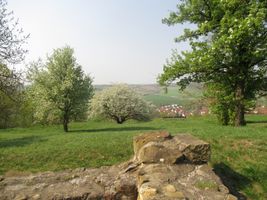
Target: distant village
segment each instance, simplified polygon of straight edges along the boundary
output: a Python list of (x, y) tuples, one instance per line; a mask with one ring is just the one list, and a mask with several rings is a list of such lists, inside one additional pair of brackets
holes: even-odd
[[(170, 104), (172, 105), (166, 105), (160, 106), (157, 110), (158, 113), (160, 117), (165, 118), (185, 118), (189, 116), (202, 116), (206, 115), (211, 114), (211, 112), (208, 107), (204, 106), (200, 107), (200, 108), (193, 111), (189, 111), (184, 108), (183, 106), (175, 104)], [(263, 105), (261, 106), (259, 106), (252, 110), (246, 112), (249, 114), (267, 114), (267, 107)]]

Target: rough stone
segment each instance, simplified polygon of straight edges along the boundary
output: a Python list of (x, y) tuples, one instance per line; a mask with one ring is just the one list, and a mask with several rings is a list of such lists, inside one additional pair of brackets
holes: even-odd
[[(228, 191), (222, 191), (218, 190), (219, 186), (223, 184), (221, 181), (214, 173), (211, 168), (209, 172), (204, 172), (200, 175), (199, 171), (206, 170), (209, 168), (207, 164), (203, 165), (196, 165), (188, 163), (186, 164), (173, 165), (157, 164), (147, 164), (143, 165), (139, 172), (138, 177), (138, 188), (148, 187), (150, 188), (154, 188), (158, 191), (155, 199), (195, 199), (197, 196), (200, 199), (214, 200), (221, 199), (225, 200), (228, 197), (229, 193)], [(213, 183), (211, 188), (201, 187), (196, 186), (196, 182), (200, 180), (204, 183)], [(150, 199), (142, 196), (142, 200)]]
[(149, 142), (140, 149), (139, 148), (139, 152), (137, 156), (138, 161), (142, 162), (143, 163), (158, 163), (175, 164), (178, 160), (183, 158), (183, 154), (176, 148), (172, 148), (169, 146), (162, 144), (161, 144), (158, 142)]
[(186, 159), (194, 163), (204, 163), (209, 161), (211, 154), (210, 146), (209, 143), (205, 142), (190, 135), (182, 134), (180, 134), (174, 137), (175, 142), (178, 146), (180, 151), (185, 155)]
[(14, 200), (26, 200), (29, 198), (24, 194), (19, 194), (18, 196), (17, 194)]
[(163, 132), (146, 133), (135, 137), (133, 141), (134, 153), (136, 156), (138, 153), (139, 149), (145, 145), (149, 142), (163, 142), (163, 141), (171, 139), (171, 135), (167, 132), (165, 131), (161, 131)]
[(175, 187), (176, 186), (174, 186), (170, 184), (167, 185), (163, 187), (163, 188), (166, 193), (173, 193), (177, 191)]
[(103, 167), (96, 169), (87, 169), (83, 168), (74, 170), (68, 170), (61, 172), (48, 172), (18, 177), (1, 177), (0, 186), (0, 200), (53, 200), (101, 200), (185, 200), (201, 199), (210, 200), (237, 200), (237, 198), (230, 194), (228, 189), (224, 186), (219, 177), (215, 174), (210, 166), (206, 163), (210, 156), (210, 148), (209, 144), (192, 136), (184, 135), (178, 135), (173, 137), (167, 132), (154, 133), (146, 134), (136, 137), (134, 141), (135, 155), (133, 160), (118, 165), (109, 167)]
[(195, 163), (205, 163), (209, 161), (211, 152), (210, 151), (210, 146), (209, 144), (190, 135), (180, 134), (172, 138), (167, 132), (161, 132), (157, 134), (156, 133), (152, 134), (147, 134), (139, 136), (134, 139), (135, 154), (135, 158), (138, 162), (145, 163), (158, 163), (173, 164), (181, 162), (184, 162), (185, 159), (190, 162)]
[(139, 199), (141, 200), (145, 200), (154, 199), (157, 193), (157, 189), (155, 188), (143, 185), (143, 187), (142, 185), (139, 189)]
[(34, 194), (36, 195), (32, 196), (32, 199), (34, 200), (38, 200), (42, 197), (38, 194)]
[(238, 198), (230, 194), (228, 195), (226, 200), (238, 200)]

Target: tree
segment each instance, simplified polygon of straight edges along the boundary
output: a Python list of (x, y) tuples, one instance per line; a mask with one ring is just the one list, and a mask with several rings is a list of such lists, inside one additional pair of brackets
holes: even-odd
[(53, 120), (58, 119), (63, 125), (64, 131), (68, 133), (68, 124), (71, 119), (76, 119), (84, 117), (87, 111), (89, 99), (93, 93), (92, 79), (87, 75), (84, 74), (80, 65), (78, 65), (75, 58), (73, 49), (66, 47), (54, 50), (53, 54), (50, 56), (45, 64), (40, 63), (32, 63), (29, 73), (29, 77), (33, 82), (30, 89), (30, 93), (36, 102), (37, 109), (34, 115), (43, 118)]
[(0, 116), (0, 129), (2, 128), (15, 127), (19, 126), (20, 127), (27, 127), (31, 125), (32, 123), (32, 108), (30, 103), (25, 97), (25, 93), (20, 91), (12, 93), (14, 94), (12, 95), (16, 95), (16, 100), (10, 98), (10, 96), (9, 96), (4, 93), (0, 91), (0, 111), (1, 109)]
[(0, 64), (0, 69), (1, 73), (0, 78), (0, 111), (1, 109), (0, 116), (0, 128), (5, 128), (19, 126), (28, 126), (31, 122), (31, 110), (27, 101), (26, 101), (24, 89), (25, 89), (20, 77), (20, 75), (11, 70), (4, 64)]
[(18, 104), (17, 104), (13, 101), (4, 93), (0, 91), (0, 110), (1, 108), (0, 117), (0, 128), (4, 128), (11, 127), (13, 126), (14, 119), (13, 121), (14, 116), (17, 112), (17, 110)]
[(6, 64), (1, 64), (0, 62), (0, 91), (4, 93), (14, 100), (14, 95), (17, 94), (20, 89), (22, 89), (23, 85), (21, 79), (21, 75), (17, 73), (16, 73), (12, 70), (9, 69)]
[(206, 83), (204, 90), (204, 97), (209, 100), (210, 107), (212, 112), (217, 115), (217, 118), (221, 125), (228, 125), (230, 121), (231, 124), (232, 122), (232, 117), (234, 113), (234, 104), (233, 99), (234, 97), (232, 92), (231, 94), (231, 88), (229, 89), (219, 84), (214, 83), (210, 84)]
[[(219, 93), (216, 99), (218, 105), (220, 104), (225, 113), (233, 113), (232, 115), (226, 114), (226, 122), (232, 121), (234, 126), (240, 126), (245, 125), (245, 120), (244, 115), (248, 104), (246, 102), (253, 101), (260, 95), (266, 95), (267, 88), (266, 85), (267, 80), (266, 76), (267, 66), (267, 0), (261, 0), (257, 1), (253, 0), (185, 0), (177, 6), (178, 11), (170, 13), (169, 17), (164, 19), (163, 22), (169, 25), (174, 25), (178, 23), (190, 23), (195, 24), (195, 28), (191, 29), (185, 29), (183, 35), (176, 39), (177, 42), (184, 41), (189, 41), (191, 46), (191, 51), (185, 51), (180, 54), (174, 51), (171, 58), (164, 67), (163, 71), (158, 80), (160, 84), (165, 85), (175, 81), (183, 90), (190, 82), (203, 82), (214, 88), (212, 92)], [(227, 98), (220, 98), (226, 94)]]
[(24, 86), (21, 80), (21, 75), (17, 73), (14, 73), (14, 71), (9, 69), (6, 64), (0, 64), (0, 112), (0, 128), (3, 128), (19, 126), (27, 126), (31, 123), (30, 110), (28, 104), (24, 95)]
[(98, 93), (92, 98), (90, 108), (91, 106), (91, 117), (97, 117), (110, 119), (114, 120), (119, 124), (121, 124), (127, 120), (131, 119), (140, 120), (148, 120), (153, 112), (153, 106), (140, 97), (134, 90), (130, 88), (126, 85), (115, 85), (102, 91)]
[(28, 51), (23, 48), (23, 45), (26, 41), (29, 36), (30, 35), (23, 35), (23, 31), (22, 29), (18, 27), (18, 20), (14, 21), (13, 12), (8, 12), (6, 7), (8, 3), (4, 0), (0, 0), (0, 63), (6, 63), (4, 62), (14, 63), (18, 63), (24, 60), (25, 53)]
[(23, 35), (23, 30), (18, 27), (18, 20), (14, 21), (13, 12), (9, 12), (6, 7), (8, 3), (4, 0), (0, 0), (0, 90), (1, 96), (11, 104), (16, 102), (11, 103), (10, 100), (16, 100), (15, 94), (17, 96), (22, 87), (21, 75), (8, 67), (8, 64), (15, 64), (21, 62), (24, 58), (25, 54), (27, 51), (23, 46), (30, 35)]

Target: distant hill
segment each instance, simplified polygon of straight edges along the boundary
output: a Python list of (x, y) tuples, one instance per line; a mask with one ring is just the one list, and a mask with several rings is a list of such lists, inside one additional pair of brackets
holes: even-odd
[[(128, 86), (133, 88), (139, 93), (147, 100), (158, 106), (164, 105), (175, 104), (176, 104), (188, 107), (188, 106), (193, 105), (200, 101), (201, 101), (202, 95), (202, 90), (203, 88), (201, 84), (193, 83), (192, 82), (184, 91), (180, 91), (178, 87), (174, 85), (169, 86), (167, 91), (169, 92), (165, 93), (163, 88), (156, 84), (143, 84), (145, 85), (139, 84), (132, 84)], [(113, 86), (111, 85), (95, 85), (96, 92), (99, 91), (103, 90), (105, 88)]]
[[(165, 93), (163, 88), (156, 84), (131, 84), (128, 86), (133, 88), (139, 93), (148, 101), (152, 102), (154, 105), (159, 106), (173, 104), (177, 104), (182, 106), (188, 111), (199, 110), (203, 108), (201, 107), (207, 107), (207, 104), (203, 97), (203, 85), (198, 83), (191, 83), (184, 91), (180, 91), (178, 87), (179, 86), (173, 85), (169, 86), (167, 91), (169, 92)], [(257, 107), (263, 106), (267, 106), (267, 97), (263, 97), (258, 99), (257, 103)], [(96, 92), (103, 90), (105, 88), (113, 86), (111, 85), (95, 85)]]

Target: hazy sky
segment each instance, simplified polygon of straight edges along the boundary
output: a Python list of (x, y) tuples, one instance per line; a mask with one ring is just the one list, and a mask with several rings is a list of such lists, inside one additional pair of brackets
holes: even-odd
[(15, 17), (19, 18), (19, 25), (23, 28), (25, 33), (30, 33), (27, 47), (29, 51), (26, 57), (26, 63), (40, 58), (44, 58), (51, 53), (53, 49), (69, 45), (75, 50), (75, 54), (78, 63), (82, 65), (84, 71), (94, 77), (94, 84), (129, 83), (134, 83), (138, 84), (147, 83), (155, 83), (157, 75), (162, 72), (162, 67), (174, 48), (179, 50), (187, 48), (187, 44), (174, 44), (174, 38), (182, 33), (183, 27), (181, 26), (169, 27), (161, 23), (162, 18), (168, 15), (169, 12), (175, 10), (178, 0), (22, 0), (8, 0), (8, 9), (14, 11)]

